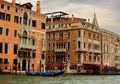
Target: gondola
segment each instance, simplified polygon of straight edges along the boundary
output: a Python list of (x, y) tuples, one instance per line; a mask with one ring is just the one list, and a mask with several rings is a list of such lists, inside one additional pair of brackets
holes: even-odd
[(64, 70), (59, 71), (61, 72), (26, 72), (27, 75), (36, 76), (58, 76), (64, 74)]

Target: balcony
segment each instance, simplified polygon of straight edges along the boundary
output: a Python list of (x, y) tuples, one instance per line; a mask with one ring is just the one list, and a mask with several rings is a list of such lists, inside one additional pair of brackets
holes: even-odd
[(101, 50), (94, 50), (95, 53), (101, 53)]
[(30, 53), (31, 52), (19, 51), (18, 52), (18, 57), (29, 58), (31, 58)]
[(84, 48), (76, 48), (76, 51), (88, 51), (88, 49)]
[(119, 56), (119, 52), (116, 52), (115, 55)]
[(24, 49), (35, 50), (37, 49), (35, 45), (22, 44), (19, 45), (20, 50), (22, 47)]
[(31, 58), (31, 56), (23, 55), (18, 55), (18, 57), (27, 58)]
[(64, 49), (55, 49), (55, 52), (66, 52), (66, 51), (65, 47)]
[(93, 49), (88, 49), (89, 52), (93, 52)]
[(8, 62), (4, 62), (4, 64), (8, 65), (10, 63)]
[(29, 30), (30, 28), (30, 26), (23, 24), (22, 25), (21, 23), (20, 28)]

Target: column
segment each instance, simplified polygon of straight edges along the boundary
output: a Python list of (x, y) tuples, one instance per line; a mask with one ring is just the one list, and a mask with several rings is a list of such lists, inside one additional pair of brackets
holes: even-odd
[(81, 62), (83, 65), (84, 61), (84, 55), (85, 54), (81, 53)]
[(28, 71), (28, 60), (26, 60), (26, 71)]

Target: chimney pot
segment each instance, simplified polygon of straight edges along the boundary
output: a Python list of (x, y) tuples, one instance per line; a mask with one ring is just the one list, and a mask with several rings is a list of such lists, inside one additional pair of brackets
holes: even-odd
[(41, 9), (40, 6), (40, 1), (37, 1), (36, 8), (36, 12), (39, 13), (42, 11), (39, 9)]
[(13, 7), (14, 5), (15, 7), (16, 0), (12, 0)]

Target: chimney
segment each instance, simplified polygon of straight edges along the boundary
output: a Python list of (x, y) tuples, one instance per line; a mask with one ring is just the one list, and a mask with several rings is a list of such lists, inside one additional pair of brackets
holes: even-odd
[(74, 15), (72, 13), (72, 17), (71, 19), (73, 22), (74, 19)]
[(51, 13), (51, 25), (53, 23), (53, 19), (54, 17), (53, 13)]
[(40, 13), (41, 11), (40, 5), (40, 1), (37, 1), (36, 10), (37, 13)]
[(90, 19), (88, 19), (89, 24), (90, 23)]
[(16, 0), (12, 0), (12, 5), (15, 6), (15, 4)]

